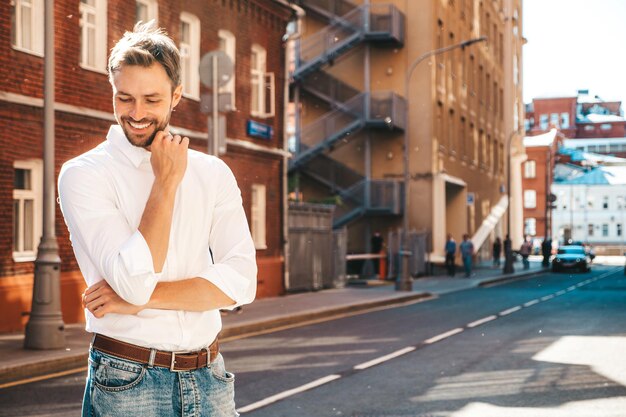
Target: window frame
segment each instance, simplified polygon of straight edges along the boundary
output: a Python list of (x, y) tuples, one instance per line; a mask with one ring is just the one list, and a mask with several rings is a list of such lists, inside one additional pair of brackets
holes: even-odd
[[(275, 116), (275, 80), (274, 73), (267, 72), (267, 49), (256, 43), (251, 46), (250, 57), (250, 86), (251, 90), (250, 99), (250, 115), (259, 118), (270, 118)], [(254, 53), (257, 55), (256, 62), (256, 67), (252, 65)], [(254, 88), (257, 92), (256, 97), (256, 108), (255, 105), (255, 100)]]
[[(31, 173), (31, 190), (15, 189), (12, 184), (12, 201), (19, 200), (19, 201), (32, 200), (33, 202), (32, 236), (33, 246), (32, 250), (23, 250), (24, 239), (23, 235), (25, 228), (24, 223), (25, 219), (23, 214), (24, 212), (22, 202), (20, 211), (22, 214), (18, 228), (22, 247), (14, 251), (15, 241), (15, 236), (12, 237), (12, 257), (15, 262), (30, 262), (36, 259), (38, 245), (42, 235), (43, 209), (43, 162), (40, 160), (19, 160), (13, 162), (13, 172), (18, 169), (29, 170)], [(13, 211), (12, 225), (14, 232), (16, 228), (15, 224), (16, 216)]]
[[(536, 190), (535, 190), (529, 189), (531, 190), (524, 190), (524, 199), (523, 203), (525, 209), (533, 209), (537, 208), (537, 194)], [(531, 194), (534, 197), (530, 198)], [(531, 207), (531, 203), (532, 201), (532, 205)]]
[(532, 179), (536, 178), (536, 161), (534, 160), (527, 160), (524, 164), (524, 178), (527, 179)]
[[(236, 69), (236, 38), (234, 34), (228, 30), (224, 29), (220, 29), (218, 32), (218, 39), (224, 42), (224, 48), (222, 49), (220, 44), (220, 49), (225, 52), (227, 56), (231, 59), (234, 69)], [(233, 70), (233, 73), (229, 81), (224, 85), (219, 88), (219, 94), (229, 93), (231, 98), (230, 103), (230, 111), (234, 111), (237, 109), (236, 104), (236, 71)]]
[[(200, 85), (199, 72), (201, 32), (199, 17), (187, 12), (181, 12), (180, 17), (179, 49), (181, 53), (181, 82), (183, 86), (183, 97), (197, 101), (200, 101)], [(188, 45), (189, 55), (189, 65), (192, 70), (189, 72), (190, 80), (186, 80), (185, 75), (184, 61), (187, 57), (183, 51), (187, 43), (182, 40), (182, 27), (183, 23), (188, 24), (190, 37)], [(197, 69), (194, 72), (193, 68)]]
[(266, 184), (256, 184), (251, 185), (251, 233), (256, 250), (263, 250), (267, 249), (266, 232), (267, 213)]
[[(44, 0), (15, 0), (11, 0), (10, 4), (13, 9), (14, 24), (11, 25), (11, 47), (15, 50), (44, 58), (44, 31), (39, 29), (44, 27)], [(31, 10), (30, 31), (31, 47), (24, 46), (22, 43), (24, 29), (22, 25), (22, 12), (25, 1), (29, 1)]]
[[(139, 3), (146, 6), (148, 16), (147, 16), (146, 20), (142, 20), (143, 24), (153, 20), (158, 23), (158, 0), (135, 0), (136, 8)], [(135, 21), (137, 24), (140, 20), (136, 12)]]
[[(91, 6), (84, 3), (80, 0), (79, 5), (80, 48), (80, 55), (79, 66), (84, 69), (105, 74), (107, 74), (107, 56), (108, 52), (107, 45), (107, 0), (94, 0), (96, 6)], [(94, 42), (93, 46), (94, 54), (94, 65), (88, 63), (88, 48), (86, 48), (85, 40), (89, 29), (85, 22), (86, 14), (90, 12), (94, 13)]]

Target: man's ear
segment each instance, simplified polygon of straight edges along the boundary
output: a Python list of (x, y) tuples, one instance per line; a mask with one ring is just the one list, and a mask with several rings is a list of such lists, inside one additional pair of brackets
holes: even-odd
[(182, 91), (183, 87), (182, 84), (181, 84), (174, 89), (172, 99), (172, 108), (175, 108), (176, 106), (180, 101), (182, 97)]

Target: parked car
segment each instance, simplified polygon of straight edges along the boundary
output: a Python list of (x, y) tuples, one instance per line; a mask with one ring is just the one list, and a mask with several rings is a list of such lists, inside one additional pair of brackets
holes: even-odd
[(583, 272), (588, 272), (591, 268), (590, 266), (592, 259), (584, 247), (580, 245), (568, 245), (559, 247), (557, 253), (552, 261), (552, 272), (558, 272), (567, 269), (577, 269)]

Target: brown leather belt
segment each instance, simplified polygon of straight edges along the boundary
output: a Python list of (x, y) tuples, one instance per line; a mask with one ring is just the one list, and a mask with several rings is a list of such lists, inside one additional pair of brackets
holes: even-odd
[(217, 339), (207, 348), (194, 352), (179, 352), (163, 351), (139, 346), (120, 341), (100, 334), (96, 334), (93, 341), (92, 346), (95, 350), (121, 358), (152, 366), (168, 368), (172, 371), (190, 371), (205, 367), (214, 361), (219, 352), (219, 344)]

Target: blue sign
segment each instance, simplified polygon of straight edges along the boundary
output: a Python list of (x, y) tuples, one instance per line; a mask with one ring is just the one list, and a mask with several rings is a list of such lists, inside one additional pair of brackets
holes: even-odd
[(269, 125), (264, 124), (251, 120), (247, 120), (246, 130), (248, 136), (255, 137), (268, 140), (271, 140), (273, 136), (273, 128)]

